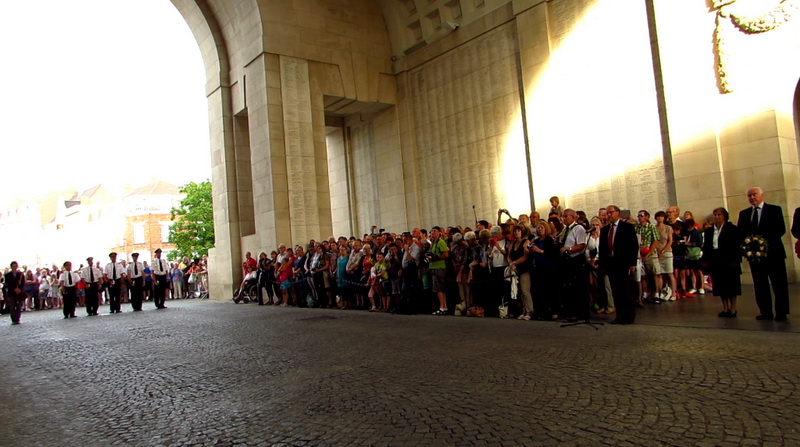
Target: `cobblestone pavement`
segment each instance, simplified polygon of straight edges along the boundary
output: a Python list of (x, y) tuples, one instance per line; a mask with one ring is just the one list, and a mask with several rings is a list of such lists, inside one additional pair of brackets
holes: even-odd
[(353, 311), (300, 309), (189, 300), (169, 303), (169, 309), (61, 320), (59, 311), (25, 312), (21, 326), (12, 326), (4, 315), (0, 329), (4, 348), (0, 363), (0, 446), (272, 446), (445, 446), (632, 445), (657, 446), (800, 445), (800, 349), (800, 334), (789, 331), (762, 331), (647, 325), (620, 326), (560, 328), (557, 323), (457, 317), (401, 316)]

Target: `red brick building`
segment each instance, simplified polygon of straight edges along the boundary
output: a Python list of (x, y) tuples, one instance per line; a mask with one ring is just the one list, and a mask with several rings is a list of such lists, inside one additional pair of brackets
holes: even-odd
[(155, 249), (162, 248), (162, 256), (166, 258), (167, 253), (174, 248), (174, 244), (168, 243), (169, 229), (173, 222), (170, 218), (170, 210), (177, 205), (186, 196), (181, 194), (178, 187), (163, 181), (155, 181), (131, 192), (122, 199), (125, 216), (125, 228), (124, 235), (117, 246), (111, 249), (120, 254), (119, 259), (130, 259), (130, 254), (137, 251), (140, 255), (139, 260), (149, 262)]

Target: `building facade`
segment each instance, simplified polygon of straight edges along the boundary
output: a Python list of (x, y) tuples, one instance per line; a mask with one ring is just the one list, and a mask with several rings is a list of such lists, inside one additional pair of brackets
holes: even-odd
[(176, 186), (163, 181), (155, 181), (131, 192), (122, 198), (121, 203), (124, 213), (124, 232), (119, 236), (118, 244), (110, 249), (118, 253), (118, 259), (131, 259), (130, 254), (135, 252), (139, 253), (139, 260), (150, 262), (156, 249), (161, 248), (163, 252), (162, 256), (166, 259), (167, 254), (174, 249), (174, 244), (169, 243), (169, 230), (173, 222), (171, 218), (170, 211), (180, 203), (184, 196)]
[[(782, 205), (787, 218), (800, 203), (797, 137), (798, 78), (800, 74), (800, 18), (797, 3), (783, 0), (638, 1), (598, 0), (319, 0), (300, 3), (275, 0), (172, 0), (195, 34), (206, 64), (217, 246), (211, 253), (211, 296), (223, 297), (238, 279), (242, 253), (315, 238), (363, 233), (373, 223), (394, 232), (417, 226), (470, 224), (475, 217), (490, 219), (499, 206), (517, 213), (548, 210), (550, 195), (559, 195), (565, 205), (592, 213), (599, 207), (614, 203), (624, 208), (658, 210), (676, 204), (702, 218), (718, 206), (726, 206), (733, 214), (747, 206), (746, 188), (761, 185), (769, 202)], [(790, 265), (790, 279), (799, 271), (796, 258)]]

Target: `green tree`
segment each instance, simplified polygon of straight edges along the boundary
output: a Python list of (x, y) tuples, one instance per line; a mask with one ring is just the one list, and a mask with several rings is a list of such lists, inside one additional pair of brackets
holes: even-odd
[(209, 249), (214, 247), (214, 226), (211, 182), (207, 180), (201, 183), (191, 182), (181, 187), (180, 191), (186, 195), (179, 205), (171, 209), (171, 218), (174, 222), (170, 229), (169, 242), (175, 244), (175, 250), (170, 252), (168, 256), (169, 260), (177, 260), (187, 255), (191, 260), (207, 254)]

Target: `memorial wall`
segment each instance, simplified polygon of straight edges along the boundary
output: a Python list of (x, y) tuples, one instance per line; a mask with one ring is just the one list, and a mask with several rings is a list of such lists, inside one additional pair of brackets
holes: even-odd
[(412, 115), (410, 125), (414, 145), (406, 150), (413, 150), (417, 168), (412, 179), (419, 189), (416, 205), (422, 218), (414, 226), (451, 225), (474, 225), (473, 204), (479, 216), (492, 220), (497, 208), (502, 206), (520, 212), (529, 212), (531, 208), (526, 150), (523, 135), (517, 45), (513, 21), (492, 30), (408, 72), (408, 100)]
[[(534, 190), (538, 210), (548, 209), (548, 198), (553, 195), (559, 196), (565, 205), (594, 215), (599, 207), (614, 203), (633, 210), (646, 209), (654, 213), (674, 202), (669, 165), (665, 161), (658, 110), (656, 86), (645, 2), (612, 2), (601, 0), (553, 0), (540, 11), (530, 10), (518, 17), (518, 27), (543, 28), (546, 32), (520, 34), (521, 46), (528, 51), (522, 52), (528, 131), (531, 144)], [(531, 50), (536, 47), (549, 49), (544, 53)]]

